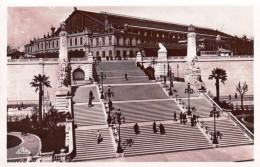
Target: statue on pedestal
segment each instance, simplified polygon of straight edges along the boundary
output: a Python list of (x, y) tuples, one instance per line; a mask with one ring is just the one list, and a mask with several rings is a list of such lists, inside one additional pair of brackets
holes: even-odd
[(58, 76), (58, 88), (63, 87), (68, 87), (70, 84), (70, 66), (68, 62), (66, 62), (63, 58), (63, 62), (61, 63), (60, 64), (60, 70)]

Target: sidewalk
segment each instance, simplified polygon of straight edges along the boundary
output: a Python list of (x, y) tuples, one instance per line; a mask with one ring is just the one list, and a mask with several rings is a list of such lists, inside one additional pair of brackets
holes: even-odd
[(247, 145), (243, 146), (229, 147), (224, 148), (206, 149), (205, 150), (189, 151), (178, 152), (159, 154), (149, 155), (139, 156), (127, 157), (115, 159), (97, 160), (94, 162), (148, 162), (227, 162), (242, 161), (246, 161), (253, 160), (254, 158), (254, 154), (253, 145)]

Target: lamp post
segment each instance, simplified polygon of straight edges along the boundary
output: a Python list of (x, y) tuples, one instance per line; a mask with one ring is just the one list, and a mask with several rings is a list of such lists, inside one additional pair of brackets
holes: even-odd
[[(173, 84), (172, 78), (172, 74), (171, 67), (169, 71), (170, 79), (170, 85), (169, 96), (172, 96), (173, 94), (172, 90)], [(174, 76), (174, 73), (173, 74)]]
[(113, 118), (113, 122), (111, 123), (116, 124), (116, 122), (119, 126), (118, 133), (118, 140), (117, 153), (123, 153), (123, 150), (121, 146), (121, 142), (120, 131), (120, 124), (121, 126), (122, 122), (125, 122), (125, 117), (122, 117), (122, 114), (119, 108), (117, 112), (115, 112), (115, 116)]
[(103, 86), (103, 80), (106, 79), (106, 75), (103, 74), (103, 70), (101, 68), (100, 77), (99, 79), (101, 80), (101, 97), (99, 98), (104, 99)]
[(213, 109), (210, 113), (210, 117), (214, 116), (214, 129), (213, 138), (213, 142), (211, 143), (216, 144), (218, 144), (218, 139), (217, 138), (222, 136), (222, 134), (218, 131), (217, 133), (216, 128), (216, 116), (217, 118), (221, 115), (219, 115), (219, 111), (216, 110), (216, 106), (217, 105), (213, 104)]
[(164, 65), (164, 85), (166, 85), (166, 81), (165, 68), (165, 63)]
[(108, 117), (112, 118), (111, 117), (111, 112), (112, 106), (109, 106), (111, 98), (112, 97), (114, 96), (114, 92), (111, 91), (111, 89), (110, 85), (108, 85), (108, 89), (106, 93), (105, 91), (105, 98), (108, 97), (108, 109), (109, 107)]
[(177, 64), (177, 76), (179, 82), (179, 64)]
[(188, 110), (187, 114), (190, 115), (191, 115), (190, 106), (190, 94), (193, 94), (194, 92), (195, 91), (191, 88), (190, 87), (190, 83), (188, 83), (188, 87), (185, 89), (185, 93), (189, 94), (188, 95)]

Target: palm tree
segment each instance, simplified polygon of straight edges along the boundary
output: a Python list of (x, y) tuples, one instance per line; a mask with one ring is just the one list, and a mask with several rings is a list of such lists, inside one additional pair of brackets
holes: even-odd
[(227, 79), (226, 71), (224, 69), (218, 68), (214, 68), (216, 69), (212, 70), (212, 72), (208, 79), (210, 80), (215, 79), (216, 81), (215, 85), (216, 87), (216, 100), (219, 101), (219, 85), (220, 87), (219, 82), (221, 81), (224, 85), (225, 83), (225, 82)]
[(245, 81), (243, 85), (243, 87), (240, 83), (240, 81), (236, 87), (236, 91), (240, 94), (241, 98), (241, 106), (242, 110), (244, 110), (243, 103), (243, 99), (245, 94), (248, 90), (248, 85), (247, 85)]
[(34, 81), (30, 83), (31, 87), (35, 87), (36, 88), (35, 91), (36, 93), (39, 89), (39, 122), (41, 128), (42, 125), (42, 102), (43, 92), (44, 94), (43, 90), (44, 86), (48, 87), (52, 87), (50, 85), (50, 81), (48, 81), (49, 77), (47, 77), (44, 75), (38, 74), (38, 76), (34, 75), (33, 80)]

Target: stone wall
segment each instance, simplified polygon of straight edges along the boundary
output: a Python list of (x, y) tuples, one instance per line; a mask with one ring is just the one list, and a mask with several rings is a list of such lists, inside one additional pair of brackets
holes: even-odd
[[(7, 92), (8, 104), (12, 104), (16, 103), (20, 104), (22, 101), (24, 104), (29, 103), (38, 103), (38, 92), (35, 92), (35, 88), (31, 88), (30, 82), (32, 82), (33, 76), (42, 73), (42, 65), (37, 62), (16, 62), (14, 63), (8, 63), (7, 68), (7, 73), (8, 71), (7, 78)], [(55, 94), (57, 86), (58, 63), (59, 62), (53, 62), (51, 63), (45, 63), (43, 66), (43, 70), (45, 75), (50, 77), (49, 80), (52, 88), (45, 88), (45, 95), (46, 97), (48, 91), (51, 100), (55, 100)]]
[[(227, 76), (227, 80), (224, 86), (221, 82), (220, 87), (220, 96), (232, 94), (233, 96), (236, 91), (236, 86), (240, 80), (240, 82), (242, 82), (246, 81), (248, 85), (249, 91), (248, 89), (247, 95), (253, 95), (254, 93), (254, 62), (251, 58), (247, 60), (240, 61), (238, 60), (228, 60), (230, 61), (220, 60), (217, 61), (215, 60), (199, 61), (199, 67), (201, 68), (202, 74), (202, 79), (205, 83), (207, 88), (208, 89), (215, 95), (216, 90), (215, 89), (215, 80), (208, 80), (208, 76), (210, 75), (212, 70), (217, 67), (226, 70)], [(179, 64), (179, 77), (183, 78), (184, 77), (185, 67), (185, 62), (183, 61), (176, 62), (178, 61), (174, 62), (170, 62), (170, 65), (174, 73), (175, 77), (177, 77), (177, 64)]]

